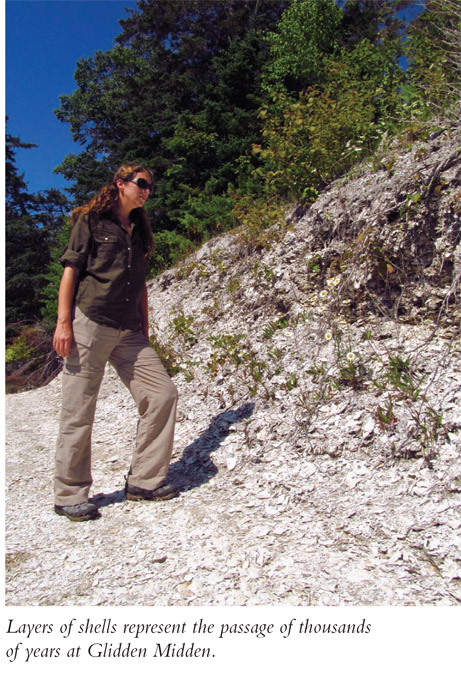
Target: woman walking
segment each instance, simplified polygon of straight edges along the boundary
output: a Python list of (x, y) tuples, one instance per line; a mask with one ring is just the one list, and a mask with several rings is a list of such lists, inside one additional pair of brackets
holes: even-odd
[(151, 501), (171, 499), (179, 493), (175, 486), (165, 481), (172, 453), (178, 392), (148, 340), (148, 311), (146, 279), (148, 256), (153, 246), (152, 232), (143, 206), (152, 189), (152, 173), (145, 168), (137, 165), (122, 165), (117, 171), (111, 184), (105, 185), (89, 203), (74, 210), (72, 216), (74, 224), (68, 245), (60, 260), (64, 267), (59, 292), (58, 319), (52, 347), (65, 359), (62, 381), (62, 411), (57, 445), (54, 489), (55, 497), (55, 512), (74, 521), (90, 520), (100, 516), (97, 506), (89, 501), (91, 482), (91, 435), (98, 393), (107, 362), (113, 365), (124, 384), (129, 388), (138, 408), (139, 416), (136, 443), (125, 488), (126, 498), (133, 501), (146, 500)]

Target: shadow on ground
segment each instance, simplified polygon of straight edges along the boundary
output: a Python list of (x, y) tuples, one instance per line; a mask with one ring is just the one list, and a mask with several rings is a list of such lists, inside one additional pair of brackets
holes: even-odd
[(181, 458), (170, 466), (168, 477), (180, 486), (182, 491), (192, 489), (205, 483), (211, 478), (217, 474), (218, 470), (210, 455), (217, 450), (225, 438), (229, 435), (231, 426), (251, 417), (254, 410), (254, 403), (245, 403), (235, 410), (229, 410), (220, 414), (213, 418), (208, 427), (200, 436), (184, 449)]
[[(180, 459), (171, 464), (168, 474), (168, 479), (174, 482), (180, 489), (182, 493), (204, 484), (217, 474), (218, 470), (210, 455), (217, 450), (225, 438), (229, 435), (231, 426), (251, 417), (254, 410), (254, 403), (248, 402), (241, 405), (238, 409), (226, 411), (214, 417), (205, 431), (189, 445), (184, 450)], [(96, 494), (91, 500), (100, 508), (108, 505), (125, 501), (125, 494), (123, 489), (106, 494)]]

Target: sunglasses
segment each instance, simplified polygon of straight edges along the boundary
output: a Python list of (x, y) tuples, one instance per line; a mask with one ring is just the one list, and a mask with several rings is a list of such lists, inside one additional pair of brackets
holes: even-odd
[(153, 185), (146, 180), (146, 179), (139, 177), (140, 178), (135, 178), (127, 181), (133, 183), (137, 185), (137, 187), (141, 190), (148, 190), (151, 194), (153, 190)]

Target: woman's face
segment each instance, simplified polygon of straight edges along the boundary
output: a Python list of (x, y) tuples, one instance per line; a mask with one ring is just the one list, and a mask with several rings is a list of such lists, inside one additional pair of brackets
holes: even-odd
[(137, 179), (143, 179), (150, 187), (152, 179), (148, 172), (144, 171), (140, 171), (135, 174), (131, 180), (118, 180), (117, 184), (119, 191), (119, 198), (122, 206), (130, 210), (141, 207), (143, 207), (145, 202), (149, 196), (150, 192), (149, 187), (145, 188), (142, 188), (136, 184)]

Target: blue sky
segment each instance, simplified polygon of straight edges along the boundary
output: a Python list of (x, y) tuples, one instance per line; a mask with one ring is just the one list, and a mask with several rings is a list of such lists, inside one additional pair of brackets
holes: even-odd
[(59, 122), (53, 112), (60, 104), (59, 95), (71, 93), (77, 88), (73, 77), (77, 61), (81, 58), (92, 56), (96, 50), (107, 51), (113, 47), (115, 37), (122, 32), (118, 21), (129, 16), (125, 8), (136, 9), (136, 2), (128, 0), (6, 0), (5, 18), (6, 54), (5, 74), (6, 84), (5, 110), (9, 117), (8, 132), (24, 141), (37, 144), (38, 148), (24, 150), (18, 149), (16, 155), (18, 169), (23, 174), (30, 193), (53, 187), (62, 188), (67, 185), (64, 179), (52, 171), (68, 153), (79, 152), (79, 146), (73, 143), (69, 125)]

